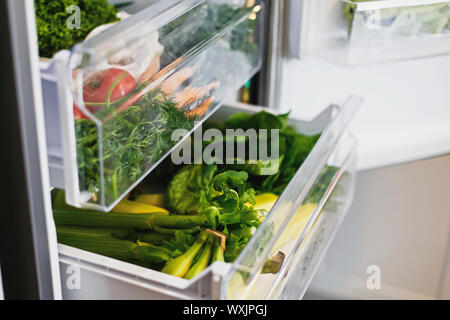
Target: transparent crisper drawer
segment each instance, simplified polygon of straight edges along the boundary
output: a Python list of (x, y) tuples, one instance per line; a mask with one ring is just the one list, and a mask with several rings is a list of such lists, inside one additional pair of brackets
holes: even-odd
[[(252, 299), (301, 298), (348, 208), (353, 198), (357, 143), (347, 130), (348, 124), (362, 100), (356, 97), (351, 97), (342, 107), (330, 106), (312, 121), (308, 122), (291, 119), (290, 124), (294, 125), (299, 132), (306, 134), (323, 133), (306, 160), (253, 237), (233, 264), (216, 262), (193, 279), (187, 280), (64, 245), (59, 245), (61, 270), (64, 299), (162, 299), (167, 298), (190, 299)], [(239, 105), (222, 107), (211, 118), (216, 121), (222, 121), (237, 112), (257, 113), (258, 108)], [(285, 262), (273, 264), (275, 258), (281, 251)], [(76, 273), (78, 282), (72, 281)], [(296, 288), (292, 288), (292, 283), (297, 283)]]
[(51, 61), (43, 62), (41, 69), (46, 117), (50, 169), (52, 185), (66, 190), (66, 200), (71, 205), (108, 211), (166, 157), (172, 149), (256, 73), (260, 66), (263, 6), (257, 1), (239, 1), (195, 0), (179, 1), (172, 0), (157, 2), (144, 10), (109, 27), (74, 47), (71, 52), (63, 51), (57, 53)]
[(302, 27), (302, 54), (319, 56), (345, 65), (355, 65), (440, 55), (450, 53), (450, 1), (446, 0), (375, 0), (371, 1), (363, 0), (305, 0), (304, 5), (304, 21)]

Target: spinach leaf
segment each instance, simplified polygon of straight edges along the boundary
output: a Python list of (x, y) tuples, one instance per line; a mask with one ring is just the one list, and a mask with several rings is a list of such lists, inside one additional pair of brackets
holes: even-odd
[(262, 129), (281, 129), (285, 127), (290, 113), (280, 115), (276, 115), (269, 113), (265, 111), (262, 111), (254, 114), (238, 113), (231, 116), (225, 123), (225, 128), (230, 129), (241, 129), (245, 130), (249, 129), (253, 129), (257, 130)]

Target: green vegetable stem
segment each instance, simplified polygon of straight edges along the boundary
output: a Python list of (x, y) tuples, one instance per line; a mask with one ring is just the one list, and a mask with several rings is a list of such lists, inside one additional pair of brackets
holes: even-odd
[(188, 271), (194, 259), (201, 249), (206, 241), (208, 237), (207, 232), (202, 232), (197, 238), (195, 242), (186, 252), (179, 256), (173, 259), (169, 260), (161, 271), (164, 273), (180, 277), (184, 277)]
[(83, 226), (106, 227), (125, 227), (141, 229), (154, 229), (159, 232), (173, 234), (174, 230), (168, 230), (163, 228), (186, 229), (190, 233), (195, 233), (199, 226), (205, 225), (207, 221), (204, 215), (189, 216), (177, 215), (168, 215), (164, 213), (135, 213), (105, 212), (85, 210), (79, 210), (80, 209), (54, 209), (53, 213), (54, 219), (57, 225), (74, 225)]
[(205, 244), (200, 256), (198, 260), (189, 270), (184, 277), (187, 279), (191, 279), (193, 278), (205, 269), (208, 265), (211, 258), (212, 250), (212, 244), (213, 240), (209, 237)]
[(57, 226), (57, 232), (58, 242), (92, 252), (121, 260), (138, 260), (147, 263), (159, 263), (167, 261), (172, 255), (171, 251), (164, 248), (141, 242), (136, 243), (132, 241), (117, 239), (112, 234), (119, 231), (115, 229), (89, 227), (69, 226)]
[(220, 244), (220, 240), (218, 239), (217, 238), (214, 242), (212, 260), (211, 258), (211, 262), (220, 261), (220, 262), (224, 262), (224, 250)]

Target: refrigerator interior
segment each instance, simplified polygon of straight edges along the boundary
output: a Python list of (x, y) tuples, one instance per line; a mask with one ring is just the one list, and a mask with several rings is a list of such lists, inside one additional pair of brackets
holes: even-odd
[(450, 14), (450, 2), (446, 0), (389, 0), (385, 1), (373, 0), (301, 0), (294, 6), (301, 6), (301, 19), (292, 20), (291, 28), (297, 28), (301, 25), (299, 32), (302, 38), (299, 44), (292, 46), (296, 55), (302, 57), (311, 56), (317, 56), (342, 65), (349, 65), (354, 66), (375, 63), (395, 61), (432, 56), (447, 55), (450, 51), (450, 26), (449, 22)]
[[(280, 104), (283, 109), (292, 108), (304, 117), (311, 116), (321, 109), (321, 102), (331, 96), (337, 104), (348, 91), (365, 97), (364, 106), (351, 124), (351, 129), (361, 144), (358, 154), (358, 180), (355, 201), (344, 224), (312, 283), (308, 298), (392, 298), (397, 299), (420, 298), (448, 298), (449, 250), (448, 240), (450, 232), (448, 197), (444, 195), (448, 190), (447, 176), (449, 168), (450, 138), (450, 92), (447, 84), (448, 72), (450, 68), (450, 55), (354, 67), (344, 67), (317, 56), (307, 56), (302, 59), (284, 58), (282, 67)], [(366, 286), (368, 265), (380, 265), (382, 273), (382, 290), (368, 290)], [(299, 34), (288, 29), (288, 36), (294, 37)], [(410, 239), (416, 234), (421, 245)], [(383, 238), (383, 232), (387, 232), (389, 236)], [(421, 235), (423, 225), (425, 234)]]
[[(376, 297), (387, 298), (448, 297), (449, 270), (449, 203), (442, 201), (449, 188), (442, 177), (448, 176), (448, 156), (422, 161), (432, 157), (444, 156), (450, 153), (450, 96), (446, 71), (450, 69), (450, 56), (445, 56), (351, 68), (346, 68), (312, 57), (300, 60), (287, 57), (288, 53), (284, 52), (279, 66), (276, 91), (267, 100), (280, 111), (292, 110), (292, 117), (308, 123), (326, 110), (345, 105), (350, 93), (365, 98), (364, 108), (358, 113), (349, 128), (356, 137), (355, 141), (347, 129), (351, 116), (335, 131), (330, 129), (331, 147), (316, 150), (314, 163), (307, 163), (310, 167), (302, 167), (296, 181), (286, 193), (292, 199), (289, 210), (283, 212), (282, 204), (277, 208), (283, 218), (280, 226), (285, 227), (319, 175), (319, 169), (334, 160), (341, 164), (353, 163), (360, 171), (356, 202), (349, 210), (349, 220), (332, 219), (331, 228), (327, 229), (326, 217), (329, 195), (336, 185), (331, 185), (313, 219), (309, 220), (309, 228), (317, 221), (318, 228), (308, 235), (303, 232), (293, 239), (295, 250), (283, 275), (263, 285), (266, 291), (257, 292), (256, 298), (291, 297), (301, 298), (306, 288), (311, 287), (306, 297), (359, 298), (370, 298), (375, 296), (365, 288), (367, 263), (378, 265), (385, 271), (382, 282), (383, 291), (377, 291)], [(150, 282), (143, 284), (134, 274), (142, 271), (110, 259), (59, 246), (61, 272), (53, 270), (53, 278), (61, 276), (62, 286), (66, 285), (66, 268), (72, 264), (78, 264), (87, 270), (87, 281), (100, 277), (103, 281), (97, 292), (91, 291), (92, 296), (123, 289), (122, 298), (136, 297), (137, 288), (144, 289), (149, 298), (159, 297), (154, 292), (166, 293), (168, 297), (188, 298), (192, 297), (209, 298), (201, 292), (220, 292), (224, 287), (214, 282), (214, 273), (204, 273), (205, 282), (200, 282), (189, 288), (190, 284), (180, 281), (178, 287), (191, 290), (192, 295), (179, 294), (167, 286), (156, 286)], [(98, 198), (81, 198), (79, 186), (67, 182), (77, 180), (73, 136), (68, 144), (57, 141), (57, 145), (63, 149), (55, 151), (49, 143), (50, 175), (51, 181), (59, 181), (58, 185), (75, 189), (72, 204), (83, 205), (89, 202), (97, 208), (107, 211), (140, 181), (130, 182), (112, 201), (97, 203)], [(65, 114), (53, 114), (54, 123), (64, 139), (68, 137), (67, 125), (73, 122), (72, 107), (73, 92), (59, 80), (66, 78), (67, 52), (57, 57), (55, 65), (41, 64), (41, 70), (50, 70), (43, 80), (44, 105), (65, 106)], [(231, 278), (242, 271), (258, 278), (263, 259), (259, 259), (256, 267), (246, 261), (251, 255), (249, 246), (235, 264), (220, 269), (216, 274)], [(429, 238), (428, 244), (418, 242), (416, 247), (402, 244), (419, 232), (422, 224)], [(375, 226), (381, 227), (389, 224), (392, 229), (386, 232), (400, 235), (385, 238), (380, 244)], [(249, 290), (247, 286), (238, 286), (227, 292), (233, 298), (244, 298)], [(56, 244), (51, 226), (47, 232), (51, 233), (49, 243), (53, 266), (59, 262), (55, 257)], [(399, 263), (392, 263), (392, 251), (385, 250), (400, 242), (401, 257)], [(312, 260), (311, 277), (319, 267), (315, 279), (299, 277)], [(354, 149), (344, 148), (346, 153), (335, 147), (347, 139), (355, 142)], [(227, 112), (225, 107), (219, 108), (232, 89), (222, 92), (215, 110)], [(324, 244), (318, 255), (309, 252), (309, 246), (314, 247), (315, 242)], [(32, 57), (34, 81), (39, 71), (37, 57)], [(356, 150), (356, 141), (361, 143), (356, 164), (351, 152)], [(68, 298), (85, 298), (74, 291), (63, 293)], [(253, 68), (244, 74), (248, 77), (254, 74), (260, 62), (254, 61)], [(402, 185), (403, 197), (395, 197), (397, 185)], [(405, 276), (404, 267), (412, 268), (413, 279)], [(380, 198), (385, 205), (383, 214), (377, 214)], [(344, 217), (349, 208), (346, 204), (336, 217)], [(308, 182), (303, 180), (301, 173), (312, 172)], [(409, 177), (411, 170), (429, 175)], [(418, 247), (426, 259), (415, 259)], [(126, 282), (129, 287), (117, 286), (113, 281)], [(51, 220), (51, 213), (45, 204), (46, 218)], [(320, 240), (321, 230), (326, 232), (326, 241)], [(425, 210), (433, 212), (433, 218), (421, 213)], [(349, 188), (349, 202), (353, 199), (353, 188)], [(426, 272), (433, 275), (432, 279), (423, 279)], [(51, 90), (45, 90), (45, 80), (50, 83)], [(390, 180), (391, 192), (383, 187)], [(414, 192), (418, 194), (406, 205), (407, 201)], [(190, 4), (198, 4), (204, 1), (189, 0)], [(40, 152), (46, 153), (46, 146), (41, 146)], [(330, 244), (336, 232), (337, 242)], [(264, 252), (264, 259), (274, 253)], [(44, 119), (38, 118), (37, 122), (43, 125)], [(123, 273), (131, 274), (123, 281)], [(285, 25), (286, 35), (289, 39), (289, 30)], [(227, 296), (222, 292), (214, 298)], [(146, 1), (145, 6), (158, 1)], [(40, 130), (39, 139), (46, 135)], [(151, 273), (144, 273), (151, 278), (155, 275)], [(208, 44), (212, 43), (219, 37), (214, 37)], [(227, 36), (225, 31), (218, 36)], [(411, 211), (414, 218), (408, 219)], [(329, 245), (331, 250), (325, 255)], [(295, 292), (301, 286), (301, 292)]]
[[(343, 225), (333, 243), (312, 284), (307, 298), (317, 298), (324, 297), (332, 299), (341, 298), (399, 299), (450, 299), (450, 284), (449, 280), (450, 270), (450, 245), (449, 241), (450, 211), (450, 201), (447, 195), (450, 191), (450, 156), (446, 155), (434, 158), (360, 172), (358, 177), (354, 203)], [(366, 284), (369, 274), (367, 268), (372, 265), (379, 266), (381, 273), (381, 289), (368, 290)]]
[[(263, 298), (288, 297), (301, 298), (349, 206), (353, 195), (353, 178), (354, 159), (357, 143), (347, 131), (347, 126), (361, 103), (361, 99), (354, 96), (340, 106), (327, 104), (328, 111), (319, 112), (319, 117), (311, 123), (318, 127), (309, 132), (323, 131), (320, 144), (315, 148), (292, 182), (268, 219), (266, 225), (277, 230), (269, 245), (262, 245), (258, 239), (265, 235), (261, 232), (235, 263), (228, 266), (229, 272), (224, 274), (228, 278), (221, 287), (216, 286), (214, 297), (202, 293), (201, 288), (214, 287), (214, 280), (205, 275), (206, 284), (193, 282), (192, 288), (201, 298), (222, 297), (245, 298), (250, 290), (238, 280), (251, 269), (251, 280), (254, 287), (266, 259), (271, 258), (274, 253), (269, 250), (280, 245), (277, 240), (286, 234), (292, 243), (292, 250), (279, 274), (272, 278), (264, 276), (264, 290), (253, 290), (253, 297)], [(131, 46), (140, 41), (134, 36), (133, 28), (162, 13), (162, 19), (156, 18), (147, 25), (158, 28), (180, 15), (180, 9), (188, 11), (188, 23), (196, 23), (195, 15), (189, 16), (190, 12), (216, 1), (203, 1), (199, 0), (154, 2), (155, 7), (144, 9), (124, 22), (74, 48), (72, 52), (61, 51), (53, 59), (40, 62), (44, 109), (51, 184), (76, 192), (69, 202), (81, 206), (88, 204), (95, 208), (107, 211), (140, 181), (133, 181), (119, 192), (120, 196), (104, 201), (105, 193), (85, 198), (78, 188), (72, 124), (74, 119), (73, 107), (97, 124), (101, 132), (103, 124), (112, 119), (96, 114), (81, 95), (80, 79), (95, 72), (108, 62), (108, 55), (123, 45), (120, 41), (111, 41), (117, 35), (125, 35)], [(197, 45), (193, 44), (183, 55), (187, 60), (174, 60), (176, 66), (192, 63), (202, 66), (201, 56), (209, 57), (214, 45), (230, 40), (229, 34), (242, 23), (256, 21), (263, 12), (260, 2), (248, 1), (248, 7), (211, 37)], [(301, 221), (306, 225), (294, 232), (288, 228), (290, 221), (298, 218), (297, 210), (322, 175), (321, 169), (334, 163), (339, 169), (316, 208), (310, 212), (310, 218)], [(262, 54), (255, 45), (246, 48), (252, 68), (240, 68), (241, 77), (233, 82), (222, 78), (224, 68), (210, 69), (204, 74), (210, 79), (214, 76), (222, 80), (224, 89), (217, 97), (217, 102), (205, 118), (218, 109), (228, 95), (259, 69), (260, 63), (254, 53)], [(113, 280), (119, 277), (112, 266), (117, 266), (122, 272), (133, 273), (133, 268), (98, 256), (96, 263), (105, 269), (97, 273), (106, 279), (104, 288), (111, 294)], [(86, 267), (81, 257), (86, 252), (70, 252), (73, 248), (60, 247), (60, 266), (68, 262)], [(134, 297), (133, 290), (145, 285), (136, 279), (131, 281), (131, 291), (119, 290), (114, 292), (125, 294), (122, 298)], [(175, 69), (169, 60), (170, 72), (150, 86), (150, 90), (181, 69)], [(170, 297), (190, 297), (172, 289), (165, 288)], [(99, 287), (89, 291), (99, 298), (105, 297)], [(308, 131), (309, 123), (299, 121), (299, 129)], [(179, 282), (178, 289), (190, 284), (174, 278), (172, 282)], [(145, 286), (146, 293), (157, 292), (154, 286)], [(37, 57), (33, 56), (32, 72), (36, 72)], [(256, 35), (259, 30), (248, 27), (245, 31)], [(25, 9), (14, 4), (15, 14)], [(162, 280), (150, 272), (150, 280)], [(225, 111), (234, 110), (231, 105), (218, 111)], [(69, 270), (60, 269), (60, 274), (64, 277)], [(76, 75), (72, 88), (70, 76)], [(66, 279), (62, 278), (62, 286), (68, 286)], [(47, 212), (47, 218), (51, 220), (51, 213)], [(342, 190), (335, 195), (334, 189)], [(56, 242), (49, 243), (53, 249)], [(243, 111), (241, 106), (234, 111)], [(258, 108), (250, 107), (253, 113)], [(168, 6), (171, 10), (164, 10), (164, 6)], [(30, 14), (29, 5), (25, 11)], [(258, 39), (258, 36), (244, 39)], [(105, 47), (113, 49), (104, 52)], [(343, 201), (333, 202), (341, 197)], [(150, 36), (151, 29), (145, 33)], [(338, 183), (344, 185), (337, 189)], [(81, 294), (78, 298), (88, 297)], [(223, 289), (231, 285), (228, 291)], [(87, 265), (87, 270), (94, 270)], [(295, 277), (301, 273), (303, 277)], [(41, 152), (47, 151), (42, 147)]]
[[(360, 98), (352, 97), (338, 110), (332, 105), (310, 122), (297, 121), (291, 118), (290, 123), (303, 132), (310, 134), (324, 130), (322, 137), (308, 159), (293, 180), (280, 197), (276, 204), (243, 251), (234, 263), (217, 263), (210, 266), (197, 277), (189, 281), (171, 276), (162, 273), (84, 251), (65, 245), (59, 245), (60, 265), (62, 271), (63, 297), (69, 299), (128, 299), (132, 298), (167, 299), (173, 298), (180, 299), (268, 299), (273, 298), (298, 299), (303, 296), (320, 262), (342, 221), (352, 200), (354, 191), (354, 167), (357, 142), (344, 130), (360, 103)], [(331, 165), (339, 169), (327, 185), (327, 190), (318, 204), (313, 206), (308, 202), (307, 197), (316, 194), (315, 188), (324, 177), (323, 171)], [(258, 107), (241, 105), (232, 106), (225, 105), (212, 116), (212, 121), (222, 121), (237, 112), (255, 113)], [(276, 274), (267, 274), (262, 271), (267, 260), (273, 258), (278, 252), (283, 252), (285, 258), (281, 268)], [(81, 279), (80, 287), (77, 291), (66, 285), (72, 278), (70, 271), (76, 265)], [(158, 187), (156, 183), (151, 183), (152, 188)]]

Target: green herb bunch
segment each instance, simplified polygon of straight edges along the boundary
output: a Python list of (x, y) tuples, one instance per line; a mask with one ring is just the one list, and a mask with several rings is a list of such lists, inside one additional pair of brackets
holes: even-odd
[[(186, 117), (184, 111), (176, 108), (176, 103), (166, 98), (158, 91), (153, 91), (144, 96), (139, 102), (113, 117), (102, 125), (103, 175), (105, 179), (104, 188), (107, 204), (114, 200), (143, 174), (168, 151), (177, 143), (171, 140), (172, 131), (182, 128), (189, 130), (193, 128), (194, 119)], [(75, 126), (77, 145), (77, 151), (80, 188), (92, 192), (98, 192), (101, 187), (100, 159), (98, 142), (99, 138), (97, 127), (90, 119), (76, 119)]]
[[(51, 58), (57, 51), (65, 49), (69, 49), (77, 43), (83, 41), (90, 32), (95, 28), (101, 25), (118, 21), (117, 10), (114, 6), (110, 5), (107, 0), (35, 0), (35, 9), (39, 48), (39, 53), (41, 57)], [(80, 29), (72, 29), (68, 28), (67, 22), (73, 13), (68, 13), (67, 10), (71, 5), (77, 5), (80, 9)]]

